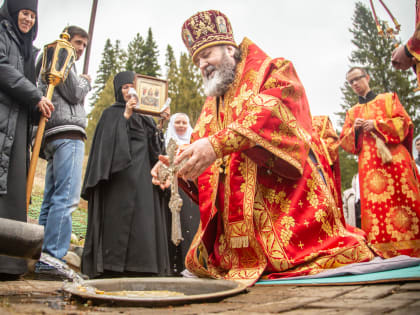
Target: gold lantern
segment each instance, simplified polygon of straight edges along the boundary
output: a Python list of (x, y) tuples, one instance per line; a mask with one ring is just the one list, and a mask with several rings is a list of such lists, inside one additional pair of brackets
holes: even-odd
[[(70, 36), (65, 29), (64, 32), (60, 34), (60, 38), (52, 43), (45, 45), (43, 55), (41, 73), (43, 80), (48, 83), (48, 90), (52, 84), (53, 88), (66, 79), (69, 72), (74, 62), (75, 62), (76, 54), (74, 47), (69, 42)], [(52, 98), (48, 96), (48, 92), (47, 91), (47, 98), (50, 99)]]
[[(43, 79), (48, 85), (46, 96), (51, 101), (55, 86), (66, 79), (71, 68), (76, 59), (76, 51), (69, 41), (70, 36), (65, 29), (60, 35), (60, 39), (44, 46), (43, 58), (42, 62), (41, 75)], [(29, 205), (38, 157), (45, 127), (46, 119), (43, 115), (41, 115), (35, 140), (29, 168), (26, 190), (27, 211), (29, 209)]]

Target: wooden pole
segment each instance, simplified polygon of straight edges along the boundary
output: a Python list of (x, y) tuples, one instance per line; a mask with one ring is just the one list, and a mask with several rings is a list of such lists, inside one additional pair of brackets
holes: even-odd
[(89, 40), (88, 44), (86, 48), (85, 61), (84, 60), (83, 74), (88, 74), (89, 62), (90, 57), (91, 45), (93, 37), (93, 33), (96, 15), (98, 0), (93, 0), (89, 28), (88, 34), (89, 36)]
[[(38, 160), (41, 145), (45, 127), (46, 120), (45, 116), (41, 115), (36, 135), (30, 163), (26, 187), (26, 198), (27, 214), (28, 212), (32, 189), (35, 175), (36, 167)], [(54, 89), (54, 85), (49, 84), (48, 86), (47, 93), (46, 97), (51, 101)]]

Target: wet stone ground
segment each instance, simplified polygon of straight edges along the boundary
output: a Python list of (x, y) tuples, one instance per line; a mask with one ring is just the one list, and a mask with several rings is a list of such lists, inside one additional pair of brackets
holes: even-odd
[(420, 281), (411, 282), (365, 285), (335, 286), (279, 286), (257, 285), (250, 288), (245, 292), (216, 302), (191, 304), (178, 306), (152, 307), (125, 307), (108, 304), (94, 305), (92, 301), (75, 299), (66, 295), (62, 290), (63, 282), (33, 280), (26, 276), (21, 280), (0, 282), (0, 314), (271, 314), (275, 313), (294, 314), (399, 314), (405, 315), (420, 314)]

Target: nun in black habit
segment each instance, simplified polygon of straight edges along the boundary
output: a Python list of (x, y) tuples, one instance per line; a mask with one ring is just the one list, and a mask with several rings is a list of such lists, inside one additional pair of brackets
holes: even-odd
[(97, 125), (91, 148), (82, 190), (82, 197), (88, 201), (88, 225), (82, 260), (82, 272), (90, 277), (124, 276), (131, 275), (166, 275), (170, 273), (169, 268), (168, 242), (166, 221), (161, 207), (159, 190), (152, 184), (150, 171), (161, 152), (161, 146), (155, 121), (150, 117), (132, 111), (137, 100), (128, 96), (128, 88), (133, 87), (134, 73), (130, 71), (117, 73), (114, 79), (114, 86), (116, 102), (104, 111)]
[[(26, 221), (26, 181), (29, 158), (30, 133), (32, 125), (37, 124), (39, 120), (41, 111), (44, 116), (49, 117), (53, 107), (52, 103), (43, 96), (41, 91), (35, 85), (36, 81), (34, 55), (36, 50), (32, 43), (36, 36), (38, 19), (37, 12), (38, 0), (5, 0), (0, 8), (0, 217), (20, 221)], [(16, 279), (27, 270), (27, 265), (24, 259), (0, 256), (0, 280), (9, 280)]]

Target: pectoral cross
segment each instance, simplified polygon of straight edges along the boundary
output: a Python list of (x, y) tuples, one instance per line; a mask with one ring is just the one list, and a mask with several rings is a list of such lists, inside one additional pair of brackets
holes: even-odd
[(177, 172), (180, 170), (187, 160), (183, 160), (179, 165), (174, 165), (174, 162), (178, 147), (175, 140), (170, 139), (167, 148), (167, 152), (169, 159), (169, 165), (167, 166), (162, 164), (159, 170), (158, 174), (158, 178), (161, 183), (165, 182), (169, 179), (171, 183), (171, 194), (169, 203), (169, 207), (171, 211), (172, 216), (171, 235), (171, 240), (177, 247), (183, 239), (182, 234), (181, 226), (180, 217), (181, 208), (183, 203), (182, 199), (179, 194), (178, 189), (178, 185)]

